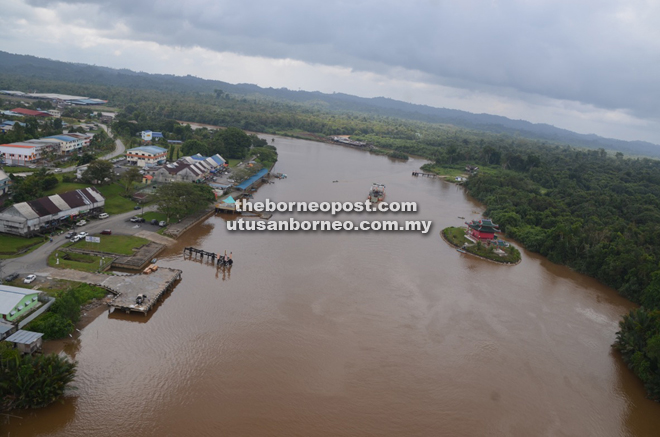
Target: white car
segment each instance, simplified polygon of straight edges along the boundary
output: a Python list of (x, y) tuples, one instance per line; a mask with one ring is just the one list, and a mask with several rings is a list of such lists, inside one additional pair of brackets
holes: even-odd
[(87, 224), (88, 223), (84, 220), (82, 220), (78, 222), (75, 224), (78, 226), (83, 226)]
[(36, 275), (32, 274), (29, 274), (23, 281), (23, 283), (28, 284), (32, 282), (36, 279)]
[(109, 217), (109, 214), (105, 213), (101, 213), (98, 217), (100, 219), (105, 219)]
[(73, 243), (74, 243), (78, 242), (81, 238), (80, 236), (76, 235), (73, 237), (72, 237), (70, 241)]
[(78, 233), (79, 240), (80, 239), (84, 239), (88, 234), (88, 233), (83, 231), (83, 232)]

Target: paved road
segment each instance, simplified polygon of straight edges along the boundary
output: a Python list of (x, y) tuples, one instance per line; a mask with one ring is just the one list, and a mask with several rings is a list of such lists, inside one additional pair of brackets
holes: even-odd
[[(117, 139), (115, 142), (115, 150), (108, 154), (101, 157), (100, 159), (108, 160), (125, 153), (125, 146), (121, 140)], [(72, 166), (70, 167), (62, 168), (61, 171), (63, 173), (76, 171), (77, 166)], [(110, 137), (111, 135), (111, 131), (106, 125), (100, 124), (98, 125), (107, 132)]]
[[(47, 242), (35, 250), (21, 257), (4, 260), (2, 267), (2, 272), (3, 278), (14, 272), (27, 274), (39, 272), (47, 267), (47, 258), (54, 250), (68, 241), (63, 234), (53, 237), (53, 243)], [(133, 223), (126, 221), (131, 217), (137, 213), (141, 213), (141, 210), (112, 215), (108, 219), (100, 220), (93, 220), (84, 226), (76, 229), (79, 231), (85, 231), (91, 234), (98, 233), (105, 229), (111, 229), (113, 234), (126, 235), (134, 235), (143, 230), (152, 231), (157, 231), (159, 227), (147, 223), (143, 223), (138, 227)], [(153, 206), (143, 208), (146, 212), (156, 208)]]

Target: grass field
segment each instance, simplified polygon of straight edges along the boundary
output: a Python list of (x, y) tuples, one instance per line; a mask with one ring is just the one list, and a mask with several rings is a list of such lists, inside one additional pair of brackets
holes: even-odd
[(230, 168), (232, 167), (236, 167), (237, 164), (241, 162), (241, 160), (239, 159), (227, 159), (227, 162)]
[(100, 237), (101, 242), (97, 243), (87, 242), (83, 240), (75, 243), (70, 243), (64, 246), (68, 247), (72, 246), (77, 249), (95, 251), (105, 252), (124, 255), (131, 255), (134, 248), (137, 248), (149, 243), (149, 240), (143, 238), (130, 236), (118, 235), (100, 235), (94, 235)]
[(167, 219), (166, 215), (163, 213), (154, 211), (144, 212), (143, 218), (147, 221), (145, 222), (149, 222), (154, 219), (155, 219), (159, 221), (166, 221)]
[[(133, 210), (133, 207), (137, 204), (132, 200), (121, 196), (125, 190), (119, 184), (111, 184), (109, 185), (95, 186), (100, 193), (106, 198), (104, 210), (109, 214), (117, 214)], [(59, 194), (67, 191), (85, 188), (92, 185), (87, 184), (70, 182), (62, 182), (52, 190), (45, 193), (46, 196), (55, 194)]]
[[(71, 269), (89, 272), (95, 272), (99, 269), (101, 261), (101, 257), (81, 254), (64, 252), (57, 250), (50, 254), (48, 258), (48, 265), (55, 268), (67, 269)], [(59, 264), (57, 264), (57, 260), (59, 257)], [(69, 258), (71, 259), (65, 259), (65, 257)]]
[(25, 238), (17, 236), (5, 235), (0, 235), (0, 259), (12, 258), (29, 252), (35, 249), (45, 242), (47, 240), (41, 237)]
[(3, 166), (5, 167), (1, 167), (7, 174), (14, 173), (20, 173), (35, 172), (39, 170), (39, 168), (34, 168), (10, 166)]

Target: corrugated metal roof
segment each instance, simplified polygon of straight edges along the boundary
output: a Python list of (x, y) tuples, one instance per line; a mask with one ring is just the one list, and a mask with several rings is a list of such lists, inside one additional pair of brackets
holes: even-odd
[(37, 291), (4, 285), (0, 285), (0, 314), (7, 314), (26, 296), (32, 294), (38, 293)]
[(45, 137), (46, 138), (51, 138), (59, 140), (68, 142), (72, 141), (76, 141), (79, 139), (65, 135), (57, 135), (53, 136)]
[(88, 187), (86, 189), (88, 197), (91, 200), (95, 203), (100, 202), (105, 200), (101, 193), (94, 187)]
[(66, 210), (70, 208), (66, 202), (58, 195), (53, 195), (48, 197), (61, 211)]
[(69, 208), (73, 208), (85, 206), (86, 203), (78, 190), (69, 191), (62, 194), (61, 192), (60, 196), (69, 206)]
[(14, 205), (13, 206), (20, 214), (28, 219), (34, 219), (39, 217), (38, 215), (26, 202), (22, 202)]
[(52, 214), (48, 209), (41, 201), (41, 199), (37, 199), (32, 201), (27, 202), (30, 207), (37, 213), (39, 217), (43, 217)]
[(23, 330), (19, 330), (6, 339), (7, 341), (20, 344), (24, 344), (28, 345), (32, 343), (44, 335), (43, 333), (34, 332), (30, 331)]
[(4, 334), (14, 328), (14, 325), (2, 322), (0, 322), (0, 335)]

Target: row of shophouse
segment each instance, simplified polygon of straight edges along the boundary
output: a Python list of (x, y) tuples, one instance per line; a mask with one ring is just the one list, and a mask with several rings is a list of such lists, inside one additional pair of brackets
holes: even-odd
[(61, 156), (71, 155), (75, 153), (81, 153), (84, 148), (89, 146), (94, 135), (89, 133), (70, 133), (68, 134), (58, 135), (18, 142), (0, 145), (0, 156), (3, 158), (5, 165), (14, 166), (40, 165), (47, 157), (54, 158)]

